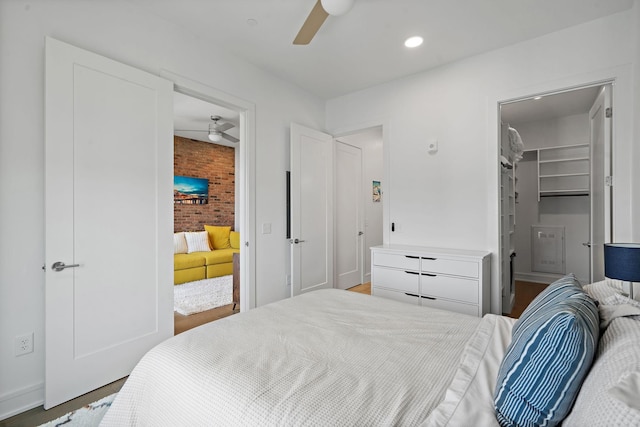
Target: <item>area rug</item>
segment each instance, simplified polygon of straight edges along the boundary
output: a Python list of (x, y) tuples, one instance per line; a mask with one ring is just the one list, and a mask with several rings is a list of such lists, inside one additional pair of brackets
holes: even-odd
[(117, 393), (115, 393), (89, 404), (77, 410), (68, 413), (50, 422), (43, 424), (38, 427), (56, 427), (60, 426), (69, 427), (97, 427), (100, 423), (105, 414), (111, 405)]
[(232, 303), (232, 284), (233, 276), (229, 275), (215, 278), (189, 282), (174, 286), (174, 310), (180, 314), (184, 315), (188, 315), (227, 305)]

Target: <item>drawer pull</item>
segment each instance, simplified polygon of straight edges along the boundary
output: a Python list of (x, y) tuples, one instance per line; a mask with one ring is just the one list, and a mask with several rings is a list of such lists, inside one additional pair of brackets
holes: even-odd
[(421, 259), (428, 260), (437, 260), (437, 258), (428, 257), (424, 257)]
[(436, 298), (432, 297), (425, 296), (421, 296), (421, 298), (422, 298), (430, 300), (436, 300)]
[(405, 273), (415, 275), (419, 275), (419, 273), (417, 272), (409, 271), (405, 271)]
[(418, 259), (420, 258), (419, 256), (415, 256), (405, 255), (406, 258), (414, 259)]
[(413, 297), (419, 297), (419, 295), (410, 293), (405, 293), (405, 295)]
[(435, 274), (426, 273), (422, 273), (423, 276), (436, 277), (438, 276)]

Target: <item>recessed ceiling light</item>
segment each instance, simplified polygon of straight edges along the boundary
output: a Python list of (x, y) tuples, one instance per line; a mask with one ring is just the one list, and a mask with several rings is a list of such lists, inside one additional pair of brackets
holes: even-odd
[(246, 20), (248, 26), (255, 26), (259, 23), (258, 22), (256, 19), (250, 18)]
[(423, 42), (423, 38), (419, 36), (414, 36), (405, 40), (404, 45), (409, 48), (414, 48), (420, 46)]

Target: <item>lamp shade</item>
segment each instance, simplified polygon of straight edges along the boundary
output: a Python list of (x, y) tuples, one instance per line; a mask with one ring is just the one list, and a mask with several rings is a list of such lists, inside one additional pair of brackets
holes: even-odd
[(632, 282), (640, 282), (640, 244), (636, 243), (613, 243), (604, 245), (604, 253), (605, 275), (608, 278)]

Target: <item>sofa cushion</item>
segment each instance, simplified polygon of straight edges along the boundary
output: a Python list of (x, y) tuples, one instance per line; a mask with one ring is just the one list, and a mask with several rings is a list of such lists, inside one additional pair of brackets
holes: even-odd
[(231, 247), (230, 244), (229, 239), (231, 227), (229, 226), (219, 226), (205, 225), (204, 227), (208, 234), (213, 249), (227, 249)]
[(185, 237), (185, 233), (183, 232), (177, 232), (179, 233), (174, 233), (174, 254), (186, 254), (188, 250), (187, 243)]
[(238, 251), (233, 249), (219, 249), (221, 250), (216, 250), (209, 252), (203, 253), (204, 255), (206, 265), (210, 265), (226, 263), (232, 263), (233, 259), (233, 253)]
[(211, 250), (209, 243), (208, 235), (206, 231), (200, 232), (189, 232), (185, 233), (185, 238), (187, 242), (188, 251), (186, 252), (189, 253), (207, 251)]
[(210, 252), (195, 252), (197, 253), (185, 254), (174, 254), (174, 270), (180, 270), (197, 267), (201, 267), (205, 266), (205, 259), (204, 255)]
[(230, 243), (230, 247), (234, 249), (240, 249), (240, 233), (236, 231), (231, 231), (230, 234), (229, 239)]

